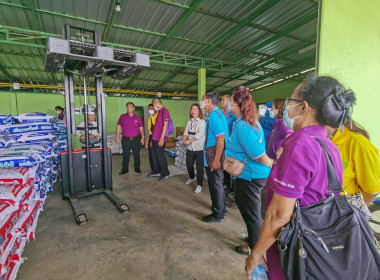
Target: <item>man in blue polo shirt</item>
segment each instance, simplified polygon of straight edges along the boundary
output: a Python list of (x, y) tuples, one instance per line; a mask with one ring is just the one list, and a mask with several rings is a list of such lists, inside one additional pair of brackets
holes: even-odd
[[(222, 111), (225, 117), (226, 117), (229, 135), (233, 134), (232, 133), (232, 128), (234, 121), (235, 123), (236, 118), (233, 113), (232, 113), (228, 110), (230, 106), (231, 94), (227, 94), (222, 97), (221, 102)], [(229, 192), (228, 196), (233, 197), (235, 193), (235, 185), (233, 181), (231, 185), (231, 177), (229, 173), (225, 171), (223, 172), (224, 178), (224, 185), (225, 187)]]
[(204, 147), (205, 151), (209, 147), (215, 147), (215, 154), (214, 158), (207, 162), (206, 155), (204, 155), (204, 162), (207, 175), (210, 194), (212, 202), (212, 214), (203, 217), (202, 220), (207, 223), (218, 222), (223, 222), (226, 211), (225, 208), (225, 194), (223, 186), (223, 167), (220, 162), (220, 157), (224, 154), (227, 141), (229, 137), (227, 121), (223, 113), (219, 110), (217, 106), (219, 102), (219, 93), (214, 91), (205, 94), (203, 97), (200, 105), (202, 109), (207, 111), (208, 115), (208, 120), (206, 126), (206, 138)]

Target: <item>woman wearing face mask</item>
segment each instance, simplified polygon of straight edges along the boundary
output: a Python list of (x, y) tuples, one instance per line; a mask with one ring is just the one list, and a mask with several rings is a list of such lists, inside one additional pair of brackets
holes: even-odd
[[(257, 242), (250, 255), (246, 260), (246, 273), (248, 280), (252, 270), (259, 265), (269, 268), (268, 279), (281, 280), (285, 278), (281, 268), (278, 247), (276, 239), (280, 232), (281, 228), (288, 224), (293, 213), (296, 200), (299, 201), (300, 206), (306, 206), (326, 199), (328, 181), (326, 160), (323, 149), (314, 137), (320, 139), (327, 147), (336, 173), (341, 183), (343, 170), (339, 152), (335, 145), (327, 138), (325, 124), (336, 128), (345, 122), (347, 113), (355, 99), (354, 94), (347, 90), (334, 78), (320, 76), (322, 77), (311, 77), (297, 87), (290, 98), (286, 100), (286, 105), (283, 116), (283, 121), (288, 128), (295, 132), (283, 142), (283, 152), (274, 164), (266, 184), (267, 190), (267, 209), (261, 232)], [(341, 279), (336, 275), (331, 275), (330, 279)], [(356, 260), (347, 256), (347, 260)], [(267, 263), (264, 258), (264, 253), (267, 257)]]
[(148, 120), (148, 124), (149, 136), (146, 140), (145, 144), (145, 148), (147, 148), (148, 149), (149, 159), (151, 170), (151, 175), (153, 172), (153, 167), (152, 150), (151, 146), (152, 138), (152, 134), (153, 130), (156, 120), (158, 114), (153, 105), (154, 104), (149, 104), (148, 107), (148, 111), (150, 115)]
[(367, 206), (375, 200), (380, 190), (380, 164), (379, 151), (370, 141), (367, 131), (356, 124), (354, 120), (348, 118), (342, 132), (341, 130), (330, 127), (327, 127), (327, 132), (328, 136), (339, 149), (343, 165), (343, 190), (346, 191), (348, 201), (364, 212), (369, 220), (372, 216)]
[(62, 121), (66, 120), (66, 118), (64, 112), (64, 108), (63, 108), (60, 106), (56, 106), (55, 108), (57, 115), (58, 113), (58, 119), (60, 120), (64, 120)]
[(248, 233), (248, 245), (238, 246), (235, 249), (239, 254), (248, 255), (249, 249), (253, 248), (257, 241), (262, 224), (261, 209), (261, 192), (265, 186), (266, 180), (269, 174), (272, 161), (265, 153), (265, 140), (263, 130), (258, 120), (258, 113), (255, 105), (253, 101), (251, 92), (245, 86), (238, 86), (233, 93), (230, 104), (231, 108), (230, 111), (235, 115), (236, 119), (233, 125), (232, 132), (227, 144), (227, 155), (233, 158), (245, 163), (243, 171), (235, 180), (236, 188), (235, 197), (236, 203), (246, 224)]
[(189, 115), (190, 119), (187, 124), (184, 132), (183, 143), (185, 145), (187, 145), (186, 156), (186, 162), (189, 178), (186, 182), (186, 185), (188, 185), (195, 181), (194, 168), (194, 163), (196, 163), (197, 173), (197, 186), (193, 192), (197, 193), (201, 192), (202, 188), (203, 176), (204, 172), (204, 168), (203, 147), (205, 139), (205, 121), (203, 118), (203, 114), (199, 104), (192, 104)]
[(281, 152), (277, 150), (279, 150), (285, 138), (289, 136), (293, 131), (285, 126), (283, 120), (283, 114), (285, 107), (285, 99), (282, 98), (274, 100), (272, 105), (272, 109), (269, 113), (271, 118), (275, 118), (276, 120), (272, 127), (271, 131), (268, 137), (268, 140), (266, 146), (266, 152), (269, 158), (276, 159), (276, 152)]

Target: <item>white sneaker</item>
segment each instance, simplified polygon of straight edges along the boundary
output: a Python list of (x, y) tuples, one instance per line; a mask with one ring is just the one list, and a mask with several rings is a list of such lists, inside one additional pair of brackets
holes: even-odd
[(192, 178), (194, 179), (188, 179), (185, 184), (188, 185), (192, 183), (192, 182), (196, 180), (196, 178)]
[(195, 188), (194, 193), (200, 193), (202, 191), (202, 187), (199, 185), (197, 185), (196, 190)]

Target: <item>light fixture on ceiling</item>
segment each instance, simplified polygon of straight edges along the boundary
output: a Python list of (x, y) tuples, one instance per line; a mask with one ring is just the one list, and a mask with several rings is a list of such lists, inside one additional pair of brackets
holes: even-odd
[(116, 12), (120, 12), (121, 11), (121, 7), (120, 4), (121, 0), (116, 0), (115, 6), (115, 10)]

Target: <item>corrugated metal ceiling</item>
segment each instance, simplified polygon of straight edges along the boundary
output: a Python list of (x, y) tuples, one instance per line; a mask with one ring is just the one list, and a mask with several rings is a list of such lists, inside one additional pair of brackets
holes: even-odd
[[(186, 12), (195, 0), (121, 0), (121, 12), (114, 13), (114, 0), (83, 0), (79, 1), (41, 0), (26, 1), (18, 0), (0, 0), (0, 25), (60, 34), (64, 23), (97, 30), (103, 35), (110, 26), (106, 41), (136, 47), (164, 51), (181, 55), (189, 55), (209, 59), (216, 59), (227, 62), (236, 62), (253, 66), (260, 64), (259, 70), (249, 72), (245, 75), (239, 72), (207, 71), (207, 88), (228, 91), (240, 83), (259, 85), (271, 81), (270, 74), (273, 70), (274, 80), (311, 68), (310, 62), (315, 56), (315, 48), (311, 47), (307, 50), (299, 53), (305, 43), (315, 44), (317, 29), (317, 17), (313, 18), (319, 8), (313, 0), (281, 0), (244, 25), (242, 21), (273, 0), (203, 0), (185, 20)], [(58, 83), (62, 83), (63, 74), (44, 73), (44, 50), (29, 46), (12, 45), (8, 43), (0, 43), (0, 80), (7, 81)], [(153, 63), (151, 69), (145, 70), (134, 77), (121, 81), (115, 81), (109, 78), (104, 78), (104, 86), (117, 86), (129, 89), (140, 88), (159, 91), (167, 91), (188, 92), (196, 89), (197, 79), (197, 69)], [(28, 38), (17, 42), (45, 45), (45, 38), (32, 39)], [(5, 33), (0, 33), (0, 39), (5, 40)], [(302, 21), (311, 15), (311, 20)], [(295, 49), (292, 53), (287, 53), (291, 49)], [(108, 22), (113, 15), (113, 22)]]

